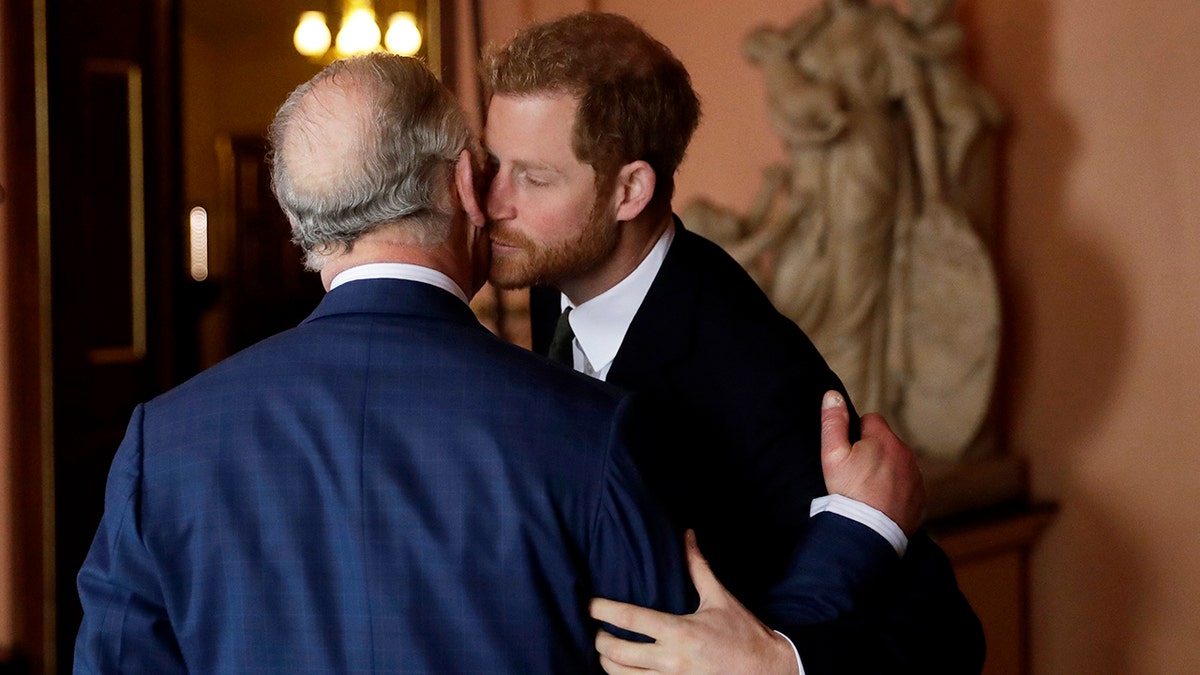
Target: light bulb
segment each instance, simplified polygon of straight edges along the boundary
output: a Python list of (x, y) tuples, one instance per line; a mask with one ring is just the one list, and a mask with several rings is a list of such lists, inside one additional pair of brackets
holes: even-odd
[(324, 13), (319, 11), (306, 11), (301, 14), (300, 20), (294, 34), (294, 46), (300, 54), (310, 57), (319, 57), (327, 51), (331, 43), (331, 35), (327, 26)]
[(381, 35), (372, 10), (364, 8), (359, 8), (351, 11), (344, 19), (336, 40), (336, 45), (339, 52), (345, 55), (358, 54), (370, 52), (379, 46)]
[(414, 56), (419, 50), (422, 43), (422, 36), (416, 24), (416, 16), (411, 12), (395, 12), (389, 18), (389, 25), (385, 39), (385, 45), (390, 52), (405, 56)]

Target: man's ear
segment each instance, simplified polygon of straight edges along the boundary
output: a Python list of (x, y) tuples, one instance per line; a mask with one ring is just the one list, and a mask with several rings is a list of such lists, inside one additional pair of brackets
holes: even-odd
[(653, 197), (656, 186), (656, 174), (652, 167), (644, 160), (638, 160), (622, 166), (618, 173), (613, 195), (616, 218), (620, 222), (632, 220), (641, 214)]
[(468, 221), (472, 226), (482, 228), (485, 224), (485, 217), (480, 205), (479, 197), (475, 189), (475, 173), (470, 152), (464, 149), (457, 160), (455, 171), (455, 183), (459, 198), (461, 207), (467, 217)]

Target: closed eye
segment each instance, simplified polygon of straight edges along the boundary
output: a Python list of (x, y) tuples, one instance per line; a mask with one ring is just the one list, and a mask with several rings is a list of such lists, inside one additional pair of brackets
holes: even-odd
[(526, 170), (522, 170), (518, 175), (519, 180), (530, 187), (539, 188), (551, 185), (551, 181), (543, 175)]

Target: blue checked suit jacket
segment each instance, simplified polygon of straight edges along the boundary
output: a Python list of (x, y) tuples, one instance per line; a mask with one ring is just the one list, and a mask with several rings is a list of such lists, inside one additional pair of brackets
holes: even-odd
[(399, 280), (353, 281), (330, 292), (308, 320), (217, 365), (176, 389), (137, 408), (109, 474), (104, 516), (77, 581), (85, 614), (76, 643), (75, 672), (235, 672), (576, 673), (598, 669), (587, 602), (594, 594), (681, 613), (690, 609), (680, 540), (645, 494), (628, 452), (643, 436), (630, 398), (492, 337), (457, 298), (430, 285)]

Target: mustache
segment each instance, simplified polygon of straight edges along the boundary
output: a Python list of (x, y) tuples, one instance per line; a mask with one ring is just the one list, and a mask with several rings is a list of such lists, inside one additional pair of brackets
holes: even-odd
[(488, 232), (490, 240), (494, 243), (498, 242), (504, 245), (522, 248), (527, 248), (531, 247), (533, 243), (531, 239), (523, 233), (512, 227), (508, 223), (498, 222), (490, 222), (488, 225)]

